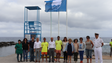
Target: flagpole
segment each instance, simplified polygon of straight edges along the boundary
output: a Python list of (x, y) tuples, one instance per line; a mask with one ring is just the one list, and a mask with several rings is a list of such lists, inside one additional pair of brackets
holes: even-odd
[(59, 32), (60, 20), (60, 14), (58, 10), (58, 35), (59, 37)]
[(67, 4), (67, 0), (66, 1), (66, 37), (68, 37), (68, 14), (67, 7), (68, 9)]
[(50, 12), (50, 37), (52, 37), (52, 12)]

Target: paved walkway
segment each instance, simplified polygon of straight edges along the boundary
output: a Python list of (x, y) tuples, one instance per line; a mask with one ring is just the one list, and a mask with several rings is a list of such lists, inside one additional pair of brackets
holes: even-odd
[[(36, 63), (34, 62), (17, 62), (16, 58), (16, 54), (15, 54), (8, 56), (4, 57), (0, 57), (0, 63)], [(103, 59), (104, 57), (103, 63), (112, 63), (112, 56), (111, 58), (108, 56), (104, 56)], [(95, 63), (95, 60), (93, 58), (92, 63)], [(83, 63), (87, 63), (85, 58)], [(60, 63), (63, 63), (63, 59), (62, 58)], [(80, 62), (79, 58), (77, 63), (81, 63)], [(72, 58), (72, 63), (75, 63), (73, 60)], [(58, 63), (60, 62), (56, 62), (54, 63)], [(45, 63), (47, 62), (42, 62)], [(40, 63), (42, 63), (41, 61)], [(48, 61), (47, 63), (49, 63)], [(38, 63), (38, 62), (37, 61), (37, 63)], [(51, 61), (51, 63), (52, 63), (52, 62)], [(100, 63), (100, 62), (99, 61), (99, 63)]]

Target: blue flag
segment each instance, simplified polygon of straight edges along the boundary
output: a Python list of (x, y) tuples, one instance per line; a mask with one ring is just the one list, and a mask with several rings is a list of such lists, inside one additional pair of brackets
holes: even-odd
[(45, 7), (45, 12), (53, 12), (66, 11), (66, 0), (52, 0), (48, 1), (44, 1), (46, 2)]

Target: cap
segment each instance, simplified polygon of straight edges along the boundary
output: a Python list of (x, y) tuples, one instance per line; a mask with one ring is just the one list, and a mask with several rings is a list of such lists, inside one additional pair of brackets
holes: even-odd
[(95, 35), (100, 35), (97, 33), (95, 33)]

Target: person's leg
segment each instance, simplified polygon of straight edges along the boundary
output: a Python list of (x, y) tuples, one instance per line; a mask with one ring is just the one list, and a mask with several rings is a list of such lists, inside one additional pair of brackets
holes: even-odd
[(83, 52), (82, 50), (82, 62), (83, 60), (84, 50)]
[(86, 51), (87, 63), (89, 63), (89, 50), (87, 48)]
[(23, 50), (23, 61), (25, 61), (25, 50)]
[(54, 62), (54, 49), (50, 52), (52, 52), (52, 62)]
[(40, 49), (38, 49), (38, 60), (40, 63)]
[(96, 47), (94, 50), (95, 55), (95, 59), (96, 63), (98, 63), (98, 52)]
[(25, 60), (26, 58), (26, 49), (25, 51)]
[(71, 55), (70, 57), (70, 63), (71, 63)]
[(100, 46), (98, 49), (98, 54), (100, 59), (100, 63), (103, 63), (102, 54), (102, 48)]
[(110, 58), (112, 54), (112, 46), (110, 49)]
[(34, 61), (34, 49), (32, 47), (32, 61)]
[(20, 54), (20, 60), (22, 63), (22, 54)]
[(28, 50), (26, 50), (26, 61), (29, 61), (27, 60), (28, 56)]
[(59, 51), (58, 56), (58, 62), (60, 62), (61, 51)]
[(67, 62), (69, 63), (69, 56), (68, 54), (68, 58)]
[(19, 54), (17, 54), (17, 60), (19, 63)]
[(32, 61), (32, 48), (30, 48), (30, 61)]
[(34, 57), (36, 57), (35, 61), (37, 62), (37, 54), (38, 52), (36, 48), (35, 50), (36, 56)]
[(65, 52), (63, 52), (64, 60), (65, 63)]
[(67, 53), (65, 51), (65, 57), (67, 63)]
[(76, 61), (77, 63), (78, 55), (78, 51), (76, 54)]
[(76, 51), (74, 54), (74, 61), (76, 61)]
[(83, 55), (82, 51), (80, 51), (81, 61), (83, 60)]
[(59, 50), (59, 53), (58, 62), (60, 62), (61, 50)]
[(47, 53), (45, 54), (46, 56), (46, 63), (47, 61)]
[(58, 61), (59, 63), (60, 54), (58, 51)]
[(80, 59), (81, 62), (81, 51), (79, 51)]
[(79, 63), (83, 63), (83, 55), (84, 51), (80, 51), (80, 56), (81, 62)]
[(90, 57), (90, 63), (92, 63), (92, 50), (89, 51)]
[(57, 63), (58, 52), (56, 49), (56, 61)]
[(49, 49), (49, 62), (51, 62), (51, 57), (52, 53), (51, 49)]
[(40, 53), (42, 54), (42, 62), (44, 62), (44, 52)]

